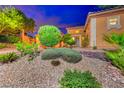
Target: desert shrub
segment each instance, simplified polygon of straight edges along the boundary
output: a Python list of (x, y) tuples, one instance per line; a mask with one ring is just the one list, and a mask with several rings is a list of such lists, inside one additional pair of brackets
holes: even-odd
[(3, 35), (0, 35), (0, 42), (3, 42), (1, 43), (6, 42), (7, 42), (7, 36)]
[(0, 35), (0, 42), (9, 43), (16, 43), (21, 39), (17, 36), (11, 35), (5, 36), (7, 35)]
[(75, 39), (70, 35), (72, 34), (66, 34), (62, 37), (62, 41), (66, 44), (69, 45), (72, 49), (72, 44), (73, 46), (76, 42)]
[(7, 47), (6, 46), (6, 44), (0, 43), (0, 49)]
[(108, 51), (105, 53), (107, 58), (112, 61), (112, 64), (116, 66), (122, 70), (124, 71), (124, 53), (122, 51), (121, 53), (121, 49), (120, 51)]
[(97, 50), (97, 46), (93, 46), (94, 51), (96, 48)]
[(7, 41), (10, 43), (16, 43), (21, 39), (17, 36), (14, 36), (10, 35), (11, 36), (7, 36)]
[(16, 45), (16, 49), (21, 52), (22, 57), (23, 56), (28, 54), (31, 55), (35, 55), (38, 51), (38, 45), (34, 43), (32, 44), (30, 44), (22, 42), (19, 42), (14, 45)]
[(19, 57), (16, 53), (12, 52), (13, 53), (1, 54), (0, 55), (0, 62), (4, 63), (11, 62), (15, 60)]
[(55, 49), (51, 48), (50, 49), (46, 49), (44, 53), (42, 55), (42, 59), (44, 60), (55, 59), (61, 57), (61, 53), (57, 50), (59, 49)]
[(53, 66), (57, 66), (60, 65), (60, 61), (58, 60), (52, 60), (51, 63)]
[(87, 47), (89, 43), (89, 38), (85, 36), (84, 35), (84, 39), (82, 41), (82, 47)]
[(101, 87), (101, 84), (99, 84), (95, 77), (92, 76), (91, 72), (88, 71), (84, 72), (79, 71), (75, 70), (74, 71), (70, 70), (66, 70), (64, 71), (64, 75), (59, 81), (59, 82), (61, 86), (61, 87), (66, 88), (97, 88)]
[(106, 53), (106, 57), (111, 60), (113, 65), (117, 66), (119, 68), (124, 71), (124, 34), (119, 34), (113, 33), (110, 35), (104, 35), (104, 40), (108, 42), (109, 43), (114, 44), (118, 46), (118, 50), (114, 51), (107, 51)]
[(52, 59), (61, 58), (66, 61), (71, 63), (75, 63), (80, 61), (82, 58), (81, 54), (78, 52), (74, 50), (67, 48), (59, 48), (53, 49), (55, 48), (49, 48), (51, 49), (46, 49), (44, 53), (42, 54), (42, 58), (43, 60), (47, 60)]
[(82, 55), (78, 52), (75, 50), (70, 49), (66, 48), (62, 48), (58, 51), (63, 55), (61, 55), (62, 59), (68, 62), (72, 63), (76, 63), (80, 61), (82, 59)]

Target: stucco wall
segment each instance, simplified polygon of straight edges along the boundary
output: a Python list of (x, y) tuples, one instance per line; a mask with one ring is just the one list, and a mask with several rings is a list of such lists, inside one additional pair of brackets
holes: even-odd
[[(96, 39), (97, 47), (100, 48), (114, 48), (114, 46), (110, 44), (105, 41), (104, 40), (103, 38), (104, 34), (110, 34), (114, 32), (115, 33), (120, 33), (118, 34), (123, 33), (124, 33), (124, 10), (123, 12), (119, 12), (107, 14), (100, 16), (96, 17)], [(114, 15), (120, 16), (120, 20), (121, 28), (119, 29), (114, 29), (116, 28), (109, 30), (107, 28), (107, 17), (112, 16), (116, 16)]]

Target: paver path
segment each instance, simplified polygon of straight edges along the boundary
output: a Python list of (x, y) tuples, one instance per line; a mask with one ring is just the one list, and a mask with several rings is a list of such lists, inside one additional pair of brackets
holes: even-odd
[[(124, 87), (124, 77), (121, 73), (120, 70), (115, 67), (111, 65), (111, 63), (105, 60), (103, 60), (99, 58), (91, 57), (91, 55), (86, 53), (86, 52), (90, 52), (93, 56), (93, 53), (95, 53), (95, 51), (86, 51), (78, 50), (82, 53), (83, 59), (79, 63), (73, 64), (68, 63), (60, 59), (61, 63), (58, 67), (57, 65), (56, 67), (51, 65), (50, 61), (45, 61), (41, 60), (41, 56), (39, 56), (32, 62), (27, 62), (27, 57), (24, 57), (20, 59), (15, 62), (7, 64), (0, 66), (0, 87), (51, 87), (60, 87), (58, 83), (58, 81), (62, 76), (65, 69), (77, 69), (82, 71), (86, 71), (88, 70), (92, 72), (93, 74), (102, 85), (104, 87)], [(98, 55), (102, 55), (104, 54), (100, 54)]]

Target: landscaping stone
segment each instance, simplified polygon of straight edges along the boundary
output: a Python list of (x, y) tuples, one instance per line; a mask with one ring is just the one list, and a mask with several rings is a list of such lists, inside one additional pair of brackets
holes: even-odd
[[(51, 65), (51, 60), (47, 61), (41, 60), (41, 55), (37, 57), (32, 61), (28, 62), (27, 59), (28, 56), (23, 57), (19, 60), (17, 60), (17, 62), (10, 63), (8, 64), (4, 64), (0, 66), (0, 87), (20, 87), (18, 88), (23, 87), (28, 88), (26, 87), (37, 88), (35, 87), (44, 88), (56, 88), (60, 87), (58, 81), (63, 75), (64, 70), (67, 69), (75, 69), (83, 71), (85, 71), (89, 70), (97, 79), (102, 85), (102, 87), (108, 88), (106, 87), (113, 88), (120, 88), (124, 87), (124, 76), (122, 75), (120, 70), (112, 65), (111, 62), (105, 61), (104, 59), (104, 61), (98, 58), (85, 56), (85, 54), (81, 55), (83, 56), (83, 59), (78, 63), (74, 64), (66, 62), (60, 59), (56, 59), (62, 63), (60, 65), (56, 66)], [(78, 50), (81, 52), (83, 52), (83, 50)], [(89, 50), (88, 50), (89, 52), (91, 51)]]

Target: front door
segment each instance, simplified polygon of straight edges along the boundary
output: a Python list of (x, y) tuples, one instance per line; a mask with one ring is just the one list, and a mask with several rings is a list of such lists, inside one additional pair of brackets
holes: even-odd
[(80, 42), (79, 37), (75, 37), (76, 45), (75, 43), (76, 47), (80, 47)]

